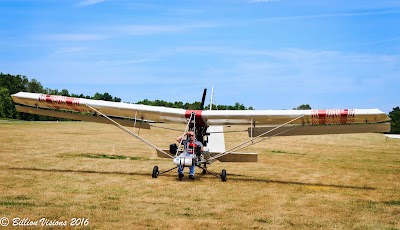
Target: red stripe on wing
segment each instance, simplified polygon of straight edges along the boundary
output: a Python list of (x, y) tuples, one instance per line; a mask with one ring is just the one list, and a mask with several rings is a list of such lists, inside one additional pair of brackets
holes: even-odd
[(354, 110), (344, 109), (329, 109), (327, 110), (313, 110), (312, 113), (312, 124), (315, 125), (326, 125), (345, 124), (349, 124), (354, 123)]
[(200, 126), (205, 126), (205, 123), (202, 118), (202, 110), (186, 110), (185, 115), (185, 116), (188, 120), (190, 118), (192, 113), (195, 113), (195, 116), (196, 124)]

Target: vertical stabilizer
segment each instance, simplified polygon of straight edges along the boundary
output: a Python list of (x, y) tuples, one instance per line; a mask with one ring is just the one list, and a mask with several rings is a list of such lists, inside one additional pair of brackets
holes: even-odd
[(209, 132), (210, 134), (208, 137), (208, 141), (207, 146), (210, 153), (218, 153), (225, 152), (225, 146), (224, 133), (223, 126), (209, 126), (207, 130), (208, 134)]

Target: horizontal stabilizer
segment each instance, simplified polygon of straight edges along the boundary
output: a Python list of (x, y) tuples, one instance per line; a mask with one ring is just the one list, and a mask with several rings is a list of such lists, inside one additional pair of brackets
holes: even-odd
[(157, 154), (158, 157), (161, 158), (170, 158), (175, 156), (175, 155), (170, 153), (169, 150), (170, 149), (164, 149), (163, 151), (168, 154), (169, 155), (167, 155), (162, 152), (158, 150), (156, 150)]
[(331, 125), (309, 126), (288, 126), (279, 128), (270, 132), (269, 131), (277, 127), (258, 127), (248, 128), (249, 137), (254, 137), (262, 134), (268, 132), (268, 133), (263, 136), (275, 136), (273, 135), (282, 136), (309, 135), (337, 134), (363, 133), (378, 133), (389, 132), (391, 128), (390, 123), (378, 123), (374, 124), (364, 124), (342, 125)]
[[(100, 116), (93, 116), (89, 114), (86, 115), (73, 113), (56, 111), (47, 109), (42, 109), (33, 107), (23, 106), (16, 105), (16, 111), (21, 112), (40, 115), (53, 117), (64, 118), (74, 120), (86, 121), (91, 122), (96, 122), (101, 123), (112, 124), (111, 122), (104, 118)], [(123, 126), (140, 128), (143, 129), (150, 129), (150, 125), (146, 122), (137, 121), (135, 126), (135, 121), (133, 120), (129, 120), (118, 118), (111, 118), (116, 121)]]
[[(258, 162), (258, 154), (256, 153), (231, 153), (218, 158), (217, 159), (218, 161), (223, 162)], [(218, 154), (211, 154), (211, 156), (216, 155)]]

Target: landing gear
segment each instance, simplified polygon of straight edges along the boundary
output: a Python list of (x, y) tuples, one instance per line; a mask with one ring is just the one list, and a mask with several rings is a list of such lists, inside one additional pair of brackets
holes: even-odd
[[(206, 167), (198, 166), (196, 166), (202, 169), (202, 174), (206, 174), (207, 173), (211, 174), (216, 177), (220, 178), (223, 181), (221, 182), (226, 182), (227, 178), (227, 174), (225, 169), (222, 170), (221, 174), (216, 173), (208, 170), (207, 169)], [(173, 170), (179, 167), (177, 166), (175, 167), (166, 171), (160, 172), (158, 166), (154, 166), (152, 174), (152, 178), (157, 178), (158, 176)], [(180, 180), (182, 180), (183, 176), (183, 174), (180, 174), (178, 178)], [(191, 178), (189, 177), (189, 179), (193, 179)]]
[(157, 178), (159, 173), (158, 166), (154, 166), (152, 174), (152, 178)]
[(227, 178), (226, 177), (226, 171), (227, 170), (223, 169), (220, 176), (221, 176), (221, 178), (222, 182), (226, 182)]

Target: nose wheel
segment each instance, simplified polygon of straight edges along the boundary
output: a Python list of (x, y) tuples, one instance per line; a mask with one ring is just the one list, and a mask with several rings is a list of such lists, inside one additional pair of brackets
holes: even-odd
[(158, 166), (154, 166), (152, 174), (152, 178), (157, 178), (159, 174)]
[(226, 182), (227, 179), (226, 175), (226, 171), (227, 170), (223, 169), (220, 176), (222, 181), (222, 182)]

